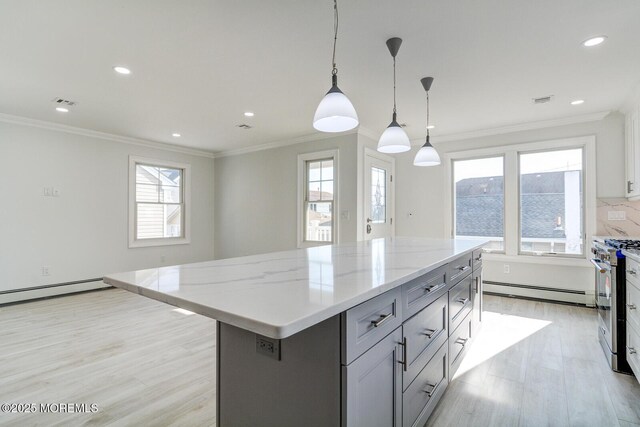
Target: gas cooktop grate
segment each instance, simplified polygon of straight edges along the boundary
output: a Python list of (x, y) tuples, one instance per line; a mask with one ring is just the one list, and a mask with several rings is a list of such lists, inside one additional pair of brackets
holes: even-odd
[(605, 239), (605, 244), (616, 249), (640, 249), (640, 240), (618, 239)]

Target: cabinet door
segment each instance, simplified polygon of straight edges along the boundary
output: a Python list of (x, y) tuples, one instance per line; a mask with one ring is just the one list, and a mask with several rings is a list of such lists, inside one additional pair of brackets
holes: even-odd
[(385, 427), (400, 426), (402, 419), (402, 368), (403, 354), (401, 342), (402, 336), (402, 328), (400, 327), (362, 355), (348, 366), (343, 366), (343, 426), (352, 427)]
[(627, 114), (625, 122), (626, 128), (625, 136), (626, 148), (626, 193), (627, 197), (632, 198), (640, 196), (640, 183), (637, 182), (640, 177), (640, 160), (637, 159), (640, 154), (640, 127), (638, 115), (638, 107)]

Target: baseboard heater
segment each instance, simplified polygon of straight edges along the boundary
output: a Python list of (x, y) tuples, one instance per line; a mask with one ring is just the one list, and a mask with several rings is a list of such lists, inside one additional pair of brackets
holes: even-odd
[(104, 283), (102, 277), (95, 278), (37, 286), (0, 291), (0, 306), (3, 305), (52, 297), (69, 294), (90, 291), (110, 287), (110, 286)]
[[(577, 304), (587, 306), (592, 306), (588, 300), (587, 292), (579, 290), (557, 288), (502, 282), (483, 280), (485, 287), (484, 294), (497, 295), (506, 295), (531, 299), (558, 302)], [(495, 286), (506, 289), (491, 289), (491, 286)], [(486, 285), (489, 285), (488, 290)]]

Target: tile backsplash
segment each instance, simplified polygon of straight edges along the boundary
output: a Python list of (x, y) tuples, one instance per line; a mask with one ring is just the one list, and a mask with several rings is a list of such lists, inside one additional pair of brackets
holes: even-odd
[[(624, 198), (601, 198), (597, 199), (596, 226), (596, 235), (608, 236), (631, 237), (640, 237), (640, 201), (629, 201)], [(619, 220), (613, 219), (622, 215), (626, 216), (624, 220)]]

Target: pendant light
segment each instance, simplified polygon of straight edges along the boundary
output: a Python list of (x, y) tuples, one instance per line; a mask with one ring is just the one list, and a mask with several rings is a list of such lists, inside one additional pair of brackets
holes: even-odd
[(397, 122), (396, 103), (396, 56), (402, 43), (402, 39), (395, 37), (387, 40), (386, 44), (393, 59), (393, 90), (394, 102), (392, 120), (390, 124), (384, 131), (379, 140), (377, 150), (383, 153), (399, 153), (411, 150), (411, 143), (405, 131)]
[(351, 102), (337, 86), (337, 70), (335, 58), (338, 29), (338, 15), (337, 0), (334, 0), (334, 38), (332, 62), (333, 63), (332, 76), (332, 85), (330, 89), (321, 101), (316, 110), (313, 121), (313, 127), (317, 130), (324, 132), (341, 132), (350, 130), (358, 126), (359, 122), (357, 114)]
[(429, 129), (429, 91), (433, 81), (433, 77), (426, 77), (421, 79), (421, 82), (426, 92), (426, 107), (427, 115), (426, 142), (417, 153), (414, 160), (414, 166), (435, 166), (441, 164), (440, 158), (437, 152), (430, 142)]

